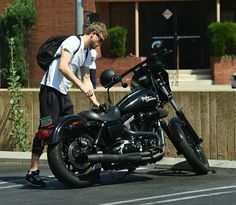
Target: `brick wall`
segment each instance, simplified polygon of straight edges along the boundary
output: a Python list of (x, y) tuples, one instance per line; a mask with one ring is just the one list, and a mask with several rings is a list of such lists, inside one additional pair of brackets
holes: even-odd
[(74, 34), (76, 31), (76, 8), (75, 1), (67, 0), (36, 0), (37, 16), (37, 21), (35, 26), (32, 31), (32, 36), (30, 46), (30, 52), (29, 56), (30, 58), (29, 75), (30, 83), (30, 87), (38, 87), (42, 77), (43, 72), (37, 64), (35, 56), (36, 56), (38, 49), (43, 42), (50, 36), (58, 34)]
[[(38, 49), (43, 42), (50, 36), (58, 34), (74, 34), (76, 31), (76, 8), (75, 1), (67, 0), (35, 0), (37, 11), (37, 20), (35, 25), (32, 30), (29, 48), (29, 60), (30, 58), (29, 67), (29, 87), (38, 87), (42, 77), (43, 72), (38, 66), (35, 58), (37, 53)], [(13, 0), (1, 0), (0, 5), (0, 14), (6, 5), (6, 4), (10, 4)]]
[[(141, 62), (146, 59), (143, 57), (130, 57), (124, 58), (126, 57), (121, 57), (119, 58), (100, 58), (96, 60), (97, 69), (96, 72), (96, 81), (98, 86), (100, 86), (100, 76), (103, 71), (108, 68), (111, 68), (115, 70), (117, 74), (121, 74), (128, 70), (130, 68)], [(123, 80), (123, 81), (128, 83), (129, 85), (130, 83), (130, 81), (133, 75), (133, 73), (130, 73), (130, 74), (126, 76)], [(117, 84), (117, 86), (120, 86), (120, 84)]]
[[(29, 60), (30, 58), (29, 67), (29, 79), (28, 86), (33, 88), (35, 87), (39, 87), (40, 82), (44, 73), (37, 64), (36, 60), (36, 56), (38, 49), (43, 42), (49, 37), (53, 35), (60, 34), (72, 34), (76, 33), (76, 1), (66, 0), (35, 0), (36, 7), (37, 11), (37, 20), (35, 25), (32, 30), (29, 48)], [(140, 59), (131, 59), (127, 61), (120, 61), (112, 59), (97, 60), (97, 71), (98, 69), (97, 78), (97, 82), (99, 86), (99, 78), (100, 74), (104, 69), (108, 67), (112, 67), (116, 69), (120, 73), (139, 62), (140, 62)], [(84, 11), (96, 12), (94, 0), (84, 0)], [(6, 5), (6, 4), (10, 4), (13, 0), (0, 0), (0, 14)], [(98, 10), (101, 14), (101, 21), (105, 20), (103, 14), (106, 9), (101, 10), (101, 4)], [(104, 42), (102, 49), (108, 47), (107, 42)], [(131, 79), (128, 77), (128, 81)], [(104, 23), (108, 24), (107, 22)]]
[(85, 13), (87, 11), (91, 12), (95, 12), (96, 11), (95, 4), (95, 0), (84, 0), (83, 3)]
[[(36, 60), (36, 56), (38, 49), (43, 42), (50, 36), (58, 34), (76, 34), (76, 1), (66, 0), (35, 0), (37, 12), (37, 20), (35, 25), (32, 30), (29, 48), (29, 60), (30, 58), (29, 67), (29, 84), (28, 82), (29, 87), (39, 87), (40, 82), (42, 77), (44, 73), (37, 64)], [(95, 6), (95, 0), (84, 0), (84, 11), (94, 12), (96, 11)], [(12, 3), (12, 0), (0, 0), (0, 14), (6, 5)]]
[(235, 57), (231, 56), (225, 56), (221, 57), (211, 57), (211, 65), (212, 77), (214, 84), (222, 85), (225, 84), (231, 84), (232, 75), (235, 73), (236, 73), (236, 61)]
[(0, 5), (0, 12), (1, 14), (4, 8), (7, 4), (11, 4), (12, 0), (1, 0)]

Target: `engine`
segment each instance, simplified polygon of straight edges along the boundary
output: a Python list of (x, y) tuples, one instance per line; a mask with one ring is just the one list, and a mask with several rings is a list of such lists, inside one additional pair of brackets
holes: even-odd
[[(122, 137), (122, 141), (120, 145), (115, 148), (118, 153), (121, 154), (136, 152), (141, 152), (156, 148), (160, 148), (161, 146), (160, 138), (156, 136), (134, 135), (125, 135), (125, 137)], [(135, 131), (139, 131), (143, 130), (144, 132), (148, 131), (149, 132), (156, 132), (153, 128), (153, 123), (150, 122), (150, 120), (146, 121), (146, 124), (151, 125), (152, 128), (148, 130), (142, 129), (145, 127), (143, 119), (147, 117), (143, 115), (140, 118), (140, 113), (136, 115), (128, 115), (124, 116), (123, 121), (123, 125), (129, 130)], [(150, 117), (150, 112), (149, 115)]]
[(143, 136), (139, 136), (141, 137), (134, 137), (133, 139), (129, 140), (123, 140), (122, 144), (121, 144), (115, 148), (116, 152), (120, 154), (123, 154), (135, 152), (142, 152), (150, 150), (150, 149), (159, 148), (159, 144), (160, 144), (159, 140), (160, 139), (147, 137)]

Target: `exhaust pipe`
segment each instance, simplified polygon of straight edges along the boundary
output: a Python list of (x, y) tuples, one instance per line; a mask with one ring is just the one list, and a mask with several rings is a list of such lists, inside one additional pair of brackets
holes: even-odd
[[(99, 163), (97, 162), (104, 163), (118, 163), (137, 162), (149, 161), (151, 160), (160, 159), (164, 156), (165, 152), (164, 150), (160, 153), (157, 151), (136, 152), (132, 153), (122, 154), (94, 154), (88, 155), (88, 161), (92, 163)], [(126, 128), (124, 128), (124, 131), (130, 136), (147, 136), (152, 137), (159, 138), (158, 134), (150, 132), (140, 131), (132, 131)]]
[(127, 162), (141, 162), (142, 160), (142, 159), (141, 155), (137, 156), (134, 155), (134, 156), (127, 154), (118, 155), (114, 154), (91, 154), (93, 155), (88, 155), (88, 161), (92, 163), (99, 163), (97, 162), (106, 163), (113, 163), (118, 162), (116, 163)]
[(137, 153), (119, 154), (94, 154), (88, 155), (88, 161), (92, 163), (99, 163), (97, 162), (104, 163), (118, 163), (137, 162), (142, 162), (144, 161), (157, 159), (163, 157), (165, 153), (165, 151), (164, 151), (160, 153), (156, 152), (157, 153), (146, 152)]

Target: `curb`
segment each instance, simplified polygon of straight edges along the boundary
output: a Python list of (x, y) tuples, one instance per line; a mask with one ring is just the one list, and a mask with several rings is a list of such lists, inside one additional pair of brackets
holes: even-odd
[[(164, 157), (161, 161), (157, 162), (155, 167), (158, 168), (169, 168), (175, 170), (187, 170), (191, 169), (191, 168), (185, 158), (180, 158)], [(236, 161), (232, 160), (215, 160), (209, 159), (208, 162), (209, 162), (210, 170), (214, 171), (214, 169), (236, 169)]]
[[(30, 163), (31, 161), (31, 152), (22, 152), (6, 151), (0, 151), (0, 163), (8, 162), (23, 163)], [(47, 161), (47, 154), (45, 153), (44, 152), (40, 158), (40, 161), (45, 162)]]
[[(30, 163), (31, 159), (31, 152), (20, 152), (4, 151), (0, 151), (0, 163), (8, 162), (23, 163)], [(165, 157), (154, 165), (157, 168), (165, 168), (178, 169), (189, 168), (189, 166), (184, 158)], [(208, 161), (211, 168), (212, 169), (216, 168), (229, 169), (236, 169), (236, 161), (232, 160), (214, 160), (210, 159)], [(40, 159), (40, 162), (47, 163), (47, 153), (43, 153)]]

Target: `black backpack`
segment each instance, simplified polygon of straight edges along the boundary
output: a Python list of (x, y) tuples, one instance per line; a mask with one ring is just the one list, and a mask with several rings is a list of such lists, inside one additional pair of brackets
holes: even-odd
[[(59, 47), (66, 38), (70, 37), (71, 36), (62, 35), (59, 35), (51, 37), (42, 44), (39, 49), (37, 55), (37, 61), (39, 66), (45, 71), (46, 71), (50, 68), (49, 67), (53, 60), (60, 58), (60, 55), (54, 56)], [(80, 44), (79, 46), (73, 55), (77, 52), (80, 47)], [(81, 41), (80, 36), (77, 36), (79, 39)]]

